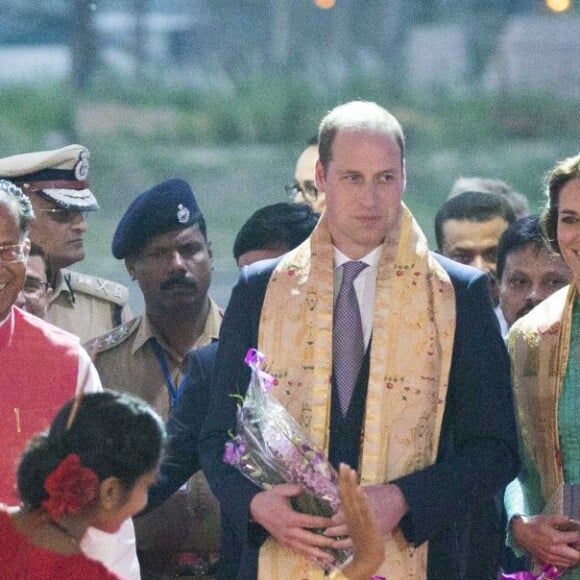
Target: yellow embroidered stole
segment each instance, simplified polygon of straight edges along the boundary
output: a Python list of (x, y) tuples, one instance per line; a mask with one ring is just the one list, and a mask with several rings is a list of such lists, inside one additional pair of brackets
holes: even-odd
[[(426, 239), (409, 211), (403, 205), (398, 235), (395, 242), (385, 242), (379, 265), (376, 290), (369, 378), (360, 463), (358, 467), (362, 485), (379, 484), (427, 467), (435, 461), (448, 384), (455, 328), (455, 296), (452, 284), (446, 272), (428, 252)], [(260, 320), (259, 349), (266, 354), (266, 366), (276, 379), (274, 394), (299, 422), (315, 443), (328, 452), (331, 398), (333, 291), (333, 249), (324, 215), (310, 238), (282, 259), (270, 279)], [(322, 571), (309, 561), (285, 550), (270, 537), (260, 550), (259, 580), (295, 580), (322, 578)], [(398, 528), (387, 545), (384, 564), (378, 573), (392, 580), (425, 579), (426, 575), (427, 545), (416, 549), (406, 541)]]
[(563, 473), (560, 450), (557, 413), (562, 384), (569, 356), (570, 331), (573, 305), (577, 293), (573, 284), (551, 295), (529, 314), (516, 322), (510, 331), (508, 343), (512, 367), (512, 379), (522, 440), (527, 455), (540, 475), (543, 499), (546, 503), (563, 480)]

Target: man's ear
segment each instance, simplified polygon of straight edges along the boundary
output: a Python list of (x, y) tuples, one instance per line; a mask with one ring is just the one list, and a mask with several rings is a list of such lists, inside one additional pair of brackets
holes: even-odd
[(112, 476), (101, 481), (99, 488), (99, 501), (101, 509), (105, 511), (111, 511), (118, 508), (122, 504), (126, 491), (124, 487), (118, 478)]
[(126, 257), (125, 260), (125, 265), (128, 272), (132, 280), (135, 280), (135, 261), (134, 257)]
[(54, 290), (50, 285), (45, 292), (45, 297), (47, 304), (49, 303), (54, 293)]
[(213, 261), (213, 254), (212, 245), (211, 241), (208, 240), (206, 243), (208, 254), (211, 261)]
[(315, 183), (317, 188), (319, 192), (326, 193), (325, 170), (319, 158), (316, 163), (315, 170)]
[(29, 255), (31, 246), (31, 242), (29, 238), (28, 237), (23, 240), (23, 251), (25, 259), (27, 259)]

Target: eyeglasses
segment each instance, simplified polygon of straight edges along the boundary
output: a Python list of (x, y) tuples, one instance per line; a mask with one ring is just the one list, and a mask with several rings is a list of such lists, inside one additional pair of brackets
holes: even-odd
[(317, 200), (319, 192), (314, 182), (310, 181), (306, 181), (302, 184), (295, 182), (291, 185), (286, 185), (285, 190), (288, 196), (292, 199), (294, 199), (298, 193), (301, 193), (305, 199), (310, 199)]
[(72, 210), (61, 208), (42, 208), (38, 211), (48, 214), (49, 218), (53, 221), (57, 223), (62, 224), (73, 223), (80, 220), (86, 220), (86, 212), (81, 211), (77, 210)]
[(37, 278), (26, 276), (22, 292), (27, 296), (35, 296), (40, 295), (44, 293), (48, 290), (50, 286), (48, 282), (45, 282)]
[(0, 245), (0, 262), (7, 263), (11, 263), (24, 261), (25, 257), (24, 252), (24, 242), (19, 244), (10, 244)]

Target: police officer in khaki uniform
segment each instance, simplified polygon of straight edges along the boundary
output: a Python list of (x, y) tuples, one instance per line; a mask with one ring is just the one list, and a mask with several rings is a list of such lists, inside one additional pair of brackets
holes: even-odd
[[(144, 295), (145, 314), (86, 345), (87, 350), (92, 353), (104, 387), (129, 392), (147, 400), (165, 419), (178, 398), (187, 370), (187, 355), (190, 350), (217, 341), (223, 312), (209, 296), (212, 266), (211, 244), (208, 240), (205, 221), (189, 185), (182, 179), (171, 179), (156, 186), (137, 197), (129, 207), (117, 227), (112, 246), (113, 256), (123, 260), (131, 277), (137, 281)], [(179, 573), (179, 562), (191, 562), (202, 553), (206, 561), (219, 547), (219, 509), (203, 475), (199, 471), (189, 483), (189, 495), (183, 490), (173, 495), (162, 507), (136, 520), (137, 542), (144, 580)]]
[(123, 285), (98, 277), (71, 271), (68, 267), (85, 259), (84, 236), (87, 230), (85, 213), (96, 210), (100, 207), (89, 187), (88, 179), (89, 165), (89, 151), (84, 147), (76, 144), (55, 150), (22, 154), (0, 159), (0, 178), (9, 180), (22, 189), (30, 198), (36, 217), (30, 228), (30, 240), (40, 246), (48, 257), (51, 275), (50, 283), (53, 289), (46, 320), (78, 336), (85, 341), (110, 331), (122, 322), (131, 319), (131, 314), (127, 305), (129, 291)]

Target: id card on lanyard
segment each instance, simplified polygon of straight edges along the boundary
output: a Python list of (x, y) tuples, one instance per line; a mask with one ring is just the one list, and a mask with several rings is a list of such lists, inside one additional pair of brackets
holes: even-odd
[(161, 369), (164, 374), (172, 409), (177, 402), (183, 387), (188, 377), (187, 372), (178, 386), (176, 386), (173, 381), (162, 349), (158, 341), (153, 337), (151, 340), (151, 344)]

